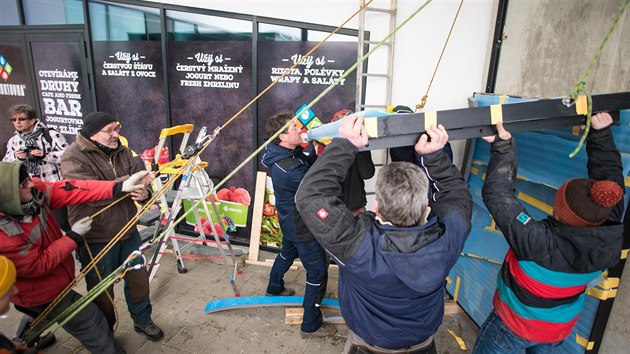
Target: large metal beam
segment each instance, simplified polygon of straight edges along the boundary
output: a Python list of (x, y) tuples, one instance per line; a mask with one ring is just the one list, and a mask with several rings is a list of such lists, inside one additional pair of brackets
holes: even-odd
[[(366, 126), (371, 126), (369, 145), (366, 150), (379, 149), (413, 145), (425, 130), (425, 119), (426, 115), (436, 117), (435, 122), (444, 125), (448, 131), (450, 140), (457, 140), (473, 138), (490, 135), (495, 131), (492, 122), (493, 113), (497, 119), (497, 114), (501, 117), (506, 128), (511, 132), (520, 132), (565, 127), (584, 123), (586, 116), (577, 114), (575, 105), (567, 106), (559, 99), (543, 99), (535, 101), (500, 105), (493, 108), (489, 106), (421, 113), (401, 114), (376, 118), (366, 118)], [(592, 113), (630, 109), (630, 91), (620, 93), (592, 95)]]

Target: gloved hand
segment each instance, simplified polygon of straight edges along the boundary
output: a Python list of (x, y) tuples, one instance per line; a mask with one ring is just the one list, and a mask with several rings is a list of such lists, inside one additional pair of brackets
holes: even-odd
[(66, 233), (68, 237), (69, 237), (78, 244), (76, 245), (80, 248), (86, 242), (82, 236), (91, 230), (91, 226), (93, 219), (88, 216), (81, 219), (72, 225), (71, 230)]
[(141, 171), (132, 175), (126, 180), (123, 182), (122, 189), (123, 192), (130, 192), (145, 188), (144, 184), (139, 183), (148, 173), (148, 171)]

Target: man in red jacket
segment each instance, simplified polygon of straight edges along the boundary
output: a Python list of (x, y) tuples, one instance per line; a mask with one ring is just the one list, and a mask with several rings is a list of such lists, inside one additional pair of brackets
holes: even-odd
[[(113, 198), (124, 193), (144, 188), (144, 185), (137, 183), (146, 175), (146, 171), (135, 174), (123, 182), (105, 181), (83, 181), (65, 180), (54, 182), (45, 182), (38, 178), (30, 179), (24, 164), (0, 162), (0, 213), (0, 255), (8, 257), (15, 265), (17, 278), (15, 284), (18, 292), (11, 297), (11, 301), (19, 311), (34, 317), (42, 313), (73, 280), (75, 276), (75, 265), (71, 252), (84, 243), (82, 235), (89, 231), (91, 224), (91, 218), (87, 217), (74, 223), (71, 231), (64, 235), (52, 214), (53, 210), (70, 205)], [(105, 318), (96, 305), (90, 304), (71, 319), (64, 327), (66, 331), (78, 339), (91, 353), (122, 353), (126, 352), (115, 341)], [(50, 313), (47, 319), (52, 319), (70, 306), (81, 297), (77, 292), (70, 291)]]

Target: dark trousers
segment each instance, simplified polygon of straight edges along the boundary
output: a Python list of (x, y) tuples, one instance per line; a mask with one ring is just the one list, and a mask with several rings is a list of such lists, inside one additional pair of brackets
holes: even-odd
[(546, 354), (565, 353), (565, 350), (561, 348), (562, 341), (554, 343), (538, 343), (527, 340), (520, 337), (510, 330), (500, 317), (493, 310), (481, 327), (479, 332), (473, 349), (473, 353), (482, 354), (507, 354), (511, 353)]
[[(113, 354), (125, 352), (114, 339), (113, 335), (103, 314), (95, 304), (90, 303), (67, 322), (63, 327), (66, 331), (80, 341), (82, 345), (92, 353), (109, 353)], [(71, 290), (61, 301), (46, 317), (50, 321), (80, 299), (81, 295)], [(34, 318), (38, 317), (46, 308), (48, 304), (39, 306), (27, 308), (15, 305), (17, 310)]]
[(325, 295), (326, 291), (328, 272), (328, 259), (323, 249), (316, 240), (312, 240), (304, 242), (297, 242), (284, 238), (282, 251), (277, 255), (271, 270), (269, 283), (267, 289), (267, 293), (276, 294), (284, 291), (284, 275), (289, 269), (295, 259), (299, 257), (306, 271), (306, 284), (303, 303), (304, 313), (301, 330), (305, 332), (313, 332), (319, 329), (322, 324), (322, 316), (319, 306)]
[[(135, 323), (146, 323), (151, 319), (152, 307), (149, 298), (149, 280), (146, 268), (141, 268), (143, 269), (128, 271), (124, 278), (124, 290), (125, 298), (130, 315)], [(118, 241), (97, 264), (97, 268), (102, 278), (104, 278), (110, 274), (121, 265), (133, 251), (138, 250), (141, 244), (141, 240), (137, 229), (134, 229), (130, 237), (126, 239)], [(111, 287), (94, 300), (94, 301), (104, 313), (111, 328), (113, 328), (116, 321), (114, 306), (108, 297), (107, 292), (114, 299), (113, 287)], [(93, 269), (86, 276), (86, 281), (88, 289), (95, 287), (100, 281), (98, 276)], [(92, 259), (84, 247), (81, 247), (78, 251), (79, 260), (84, 268)], [(104, 249), (107, 244), (103, 243), (88, 243), (93, 257), (96, 257), (100, 251)], [(143, 261), (137, 257), (133, 264)]]

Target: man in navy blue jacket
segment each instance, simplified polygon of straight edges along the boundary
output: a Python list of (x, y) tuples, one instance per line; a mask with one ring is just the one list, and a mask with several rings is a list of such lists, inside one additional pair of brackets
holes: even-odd
[[(470, 229), (472, 206), (471, 196), (463, 177), (442, 150), (449, 138), (444, 126), (432, 127), (421, 136), (414, 148), (416, 153), (415, 164), (404, 162), (394, 162), (382, 168), (377, 176), (375, 213), (362, 213), (357, 216), (347, 209), (340, 198), (341, 186), (349, 166), (360, 148), (367, 145), (368, 139), (361, 115), (347, 116), (339, 130), (339, 138), (335, 139), (305, 176), (296, 197), (297, 206), (306, 225), (339, 266), (339, 295), (342, 315), (350, 330), (344, 353), (369, 352), (406, 353), (436, 353), (433, 337), (442, 321), (444, 304), (442, 289), (447, 275), (461, 251)], [(435, 192), (429, 201), (427, 195), (430, 186)]]
[[(322, 316), (319, 306), (325, 295), (327, 283), (328, 259), (323, 249), (305, 226), (297, 212), (294, 201), (296, 192), (304, 176), (317, 157), (314, 151), (310, 155), (305, 155), (300, 145), (301, 141), (300, 131), (294, 120), (273, 142), (267, 146), (262, 162), (269, 170), (273, 185), (281, 230), (283, 234), (283, 248), (276, 258), (272, 267), (268, 286), (266, 291), (269, 296), (278, 295), (289, 296), (294, 294), (294, 290), (285, 288), (283, 277), (293, 263), (294, 259), (299, 257), (307, 273), (305, 291), (303, 303), (304, 313), (301, 329), (303, 337), (323, 337), (336, 333), (335, 326), (322, 326)], [(295, 115), (289, 112), (284, 112), (271, 116), (266, 125), (266, 134), (271, 136), (284, 127)]]

